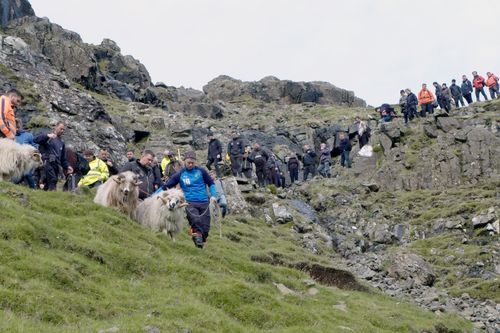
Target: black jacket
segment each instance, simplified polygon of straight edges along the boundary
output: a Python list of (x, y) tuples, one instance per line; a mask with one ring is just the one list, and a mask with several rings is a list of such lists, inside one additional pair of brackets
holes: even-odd
[(256, 168), (260, 170), (264, 168), (269, 158), (269, 156), (265, 150), (259, 149), (260, 150), (256, 150), (252, 151), (252, 152), (248, 158), (251, 162), (255, 164)]
[(227, 151), (229, 155), (235, 157), (242, 156), (244, 152), (244, 146), (243, 141), (239, 138), (235, 138), (237, 139), (232, 139), (228, 144)]
[(466, 80), (462, 82), (461, 87), (462, 95), (466, 95), (472, 93), (473, 89), (472, 84), (470, 80), (466, 79)]
[(210, 140), (208, 144), (208, 153), (207, 155), (209, 159), (217, 159), (217, 155), (219, 155), (219, 159), (222, 159), (222, 146), (221, 142), (217, 139), (213, 138), (215, 139)]
[(341, 153), (345, 151), (351, 151), (352, 147), (352, 146), (348, 138), (344, 138), (346, 139), (342, 139), (339, 144), (339, 150)]
[(145, 199), (155, 191), (154, 185), (157, 184), (155, 174), (152, 168), (144, 166), (140, 164), (139, 160), (134, 160), (129, 162), (125, 164), (121, 170), (121, 172), (127, 171), (131, 171), (138, 175), (140, 180), (143, 183), (139, 185), (139, 199)]
[(39, 150), (42, 155), (43, 161), (48, 161), (52, 163), (57, 163), (61, 165), (63, 169), (67, 169), (69, 165), (67, 159), (65, 145), (64, 141), (61, 138), (57, 137), (53, 139), (49, 138), (47, 132), (42, 134), (38, 134), (33, 141), (39, 145)]
[(290, 157), (287, 163), (288, 169), (289, 170), (299, 169), (299, 162), (297, 158), (295, 157)]
[(409, 108), (411, 107), (412, 108), (416, 107), (418, 104), (418, 100), (417, 96), (413, 93), (410, 93), (407, 97), (406, 107)]
[(310, 150), (307, 150), (303, 156), (303, 162), (304, 166), (316, 165), (314, 164), (316, 164), (315, 157), (316, 159), (316, 154), (313, 150), (309, 149)]
[(454, 98), (458, 98), (458, 97), (462, 96), (462, 92), (461, 87), (455, 84), (452, 84), (450, 87), (450, 89), (451, 93)]

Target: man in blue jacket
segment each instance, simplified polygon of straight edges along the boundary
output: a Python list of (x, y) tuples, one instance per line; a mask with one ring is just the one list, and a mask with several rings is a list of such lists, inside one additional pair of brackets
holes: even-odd
[[(166, 183), (162, 185), (163, 191), (172, 188), (179, 184), (184, 193), (188, 205), (186, 208), (187, 218), (191, 228), (192, 239), (196, 247), (203, 248), (208, 236), (210, 228), (210, 215), (209, 202), (217, 206), (217, 191), (213, 180), (209, 175), (206, 170), (201, 168), (196, 165), (196, 155), (194, 151), (189, 151), (184, 154), (184, 168), (170, 177)], [(207, 186), (209, 187), (210, 197), (207, 192)]]

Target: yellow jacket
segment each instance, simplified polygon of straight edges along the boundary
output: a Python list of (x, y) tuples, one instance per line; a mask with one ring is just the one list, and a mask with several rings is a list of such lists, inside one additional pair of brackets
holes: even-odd
[(165, 172), (166, 168), (170, 162), (170, 161), (169, 157), (164, 157), (161, 162), (160, 167), (161, 165), (161, 169), (163, 173)]
[(90, 170), (85, 176), (80, 179), (78, 186), (89, 186), (99, 181), (105, 182), (109, 177), (109, 171), (106, 163), (99, 159), (100, 158), (96, 158), (89, 162), (89, 166)]

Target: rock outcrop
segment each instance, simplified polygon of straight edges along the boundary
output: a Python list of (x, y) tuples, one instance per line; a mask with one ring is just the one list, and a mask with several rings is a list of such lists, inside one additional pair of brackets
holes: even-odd
[(2, 0), (0, 3), (0, 14), (1, 12), (0, 25), (1, 27), (5, 27), (10, 21), (21, 18), (27, 16), (35, 16), (35, 13), (30, 4), (28, 0)]
[(287, 80), (280, 80), (274, 77), (266, 77), (256, 82), (245, 82), (223, 75), (211, 80), (207, 85), (203, 87), (204, 92), (211, 98), (216, 100), (231, 101), (243, 98), (248, 97), (268, 103), (272, 102), (276, 103), (293, 104), (307, 103), (328, 104), (351, 106), (366, 106), (366, 103), (361, 99), (356, 97), (353, 92), (338, 88), (327, 82), (295, 82)]

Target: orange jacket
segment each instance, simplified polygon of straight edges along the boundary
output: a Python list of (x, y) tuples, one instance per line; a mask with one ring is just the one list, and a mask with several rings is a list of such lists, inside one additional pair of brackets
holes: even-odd
[(13, 106), (9, 97), (4, 95), (0, 97), (0, 130), (2, 134), (6, 137), (11, 139), (15, 139), (16, 129), (16, 124), (14, 110)]
[(488, 77), (486, 81), (486, 86), (490, 88), (496, 86), (497, 82), (498, 82), (499, 78), (492, 73)]
[(422, 89), (419, 93), (418, 98), (419, 101), (419, 105), (426, 104), (433, 102), (435, 99), (433, 93), (427, 89), (428, 90), (424, 90)]
[(479, 75), (478, 75), (474, 77), (473, 82), (473, 87), (477, 89), (480, 89), (484, 87), (485, 81), (483, 77)]

